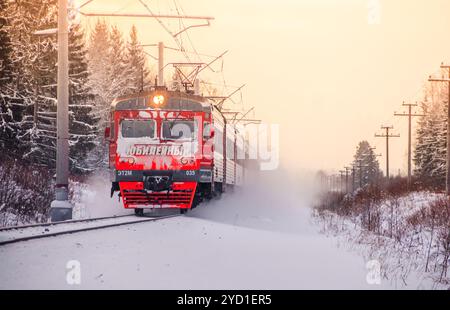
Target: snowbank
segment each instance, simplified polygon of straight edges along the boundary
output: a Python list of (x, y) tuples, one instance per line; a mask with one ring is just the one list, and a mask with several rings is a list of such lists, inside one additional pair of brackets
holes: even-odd
[(447, 272), (448, 247), (445, 246), (449, 228), (444, 218), (436, 219), (434, 223), (430, 223), (430, 215), (433, 211), (438, 218), (441, 214), (446, 215), (445, 208), (448, 208), (445, 195), (428, 192), (414, 192), (404, 195), (391, 195), (379, 201), (362, 200), (365, 203), (347, 201), (337, 208), (327, 209), (318, 209), (314, 214), (315, 222), (319, 224), (323, 233), (338, 237), (340, 245), (355, 250), (363, 256), (377, 259), (381, 263), (384, 278), (396, 286), (406, 286), (414, 288), (434, 288), (438, 289), (447, 288), (450, 282)]

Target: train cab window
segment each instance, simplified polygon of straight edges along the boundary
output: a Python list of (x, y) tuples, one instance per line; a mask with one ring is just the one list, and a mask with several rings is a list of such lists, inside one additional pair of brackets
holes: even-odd
[(167, 120), (162, 122), (162, 139), (171, 140), (187, 140), (189, 141), (196, 140), (197, 128), (195, 120)]
[(156, 125), (154, 120), (121, 120), (121, 132), (123, 137), (128, 138), (135, 138), (146, 137), (155, 138), (155, 129)]

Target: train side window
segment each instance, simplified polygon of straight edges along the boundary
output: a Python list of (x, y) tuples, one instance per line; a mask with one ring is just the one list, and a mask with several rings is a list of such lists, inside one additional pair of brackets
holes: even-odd
[(203, 137), (204, 139), (208, 139), (211, 138), (211, 126), (210, 122), (204, 122), (203, 131)]
[(228, 159), (234, 159), (234, 141), (229, 138), (227, 138), (227, 143), (226, 148), (227, 154), (226, 154)]
[(223, 132), (219, 128), (215, 128), (214, 145), (216, 153), (217, 152), (221, 154), (223, 154)]
[(121, 120), (121, 132), (123, 137), (128, 138), (135, 138), (146, 137), (155, 138), (155, 129), (156, 125), (154, 120)]

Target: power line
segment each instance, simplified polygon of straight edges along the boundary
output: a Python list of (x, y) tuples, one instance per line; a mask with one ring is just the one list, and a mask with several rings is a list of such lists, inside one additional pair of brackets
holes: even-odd
[(382, 126), (381, 129), (384, 130), (385, 130), (385, 134), (375, 134), (375, 137), (381, 137), (386, 138), (386, 175), (388, 182), (390, 178), (389, 171), (389, 139), (391, 138), (400, 137), (400, 135), (398, 134), (392, 134), (391, 135), (390, 130), (393, 130), (395, 128), (392, 126)]
[[(198, 19), (211, 20), (215, 19), (212, 17), (200, 16), (180, 15), (182, 16), (167, 14), (152, 14), (154, 13), (147, 14), (143, 14), (123, 13), (119, 14), (111, 13), (93, 13), (81, 12), (80, 10), (80, 14), (87, 17), (129, 17), (142, 18), (146, 18), (151, 17), (149, 18), (163, 19), (161, 18), (170, 19)], [(162, 26), (173, 36), (172, 32), (163, 23)]]
[(408, 118), (408, 188), (412, 187), (411, 186), (412, 170), (412, 117), (417, 117), (424, 116), (424, 114), (422, 114), (412, 113), (412, 109), (413, 107), (417, 107), (417, 103), (413, 104), (406, 104), (404, 101), (402, 105), (408, 107), (408, 113), (394, 113), (394, 116), (407, 116)]

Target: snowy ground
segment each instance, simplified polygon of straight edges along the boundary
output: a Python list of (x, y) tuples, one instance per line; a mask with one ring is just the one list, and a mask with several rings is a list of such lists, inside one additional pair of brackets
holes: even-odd
[[(383, 277), (389, 279), (395, 285), (404, 286), (403, 281), (412, 288), (439, 289), (449, 289), (449, 279), (445, 272), (445, 250), (443, 244), (448, 233), (448, 227), (441, 223), (445, 221), (445, 213), (439, 214), (433, 221), (430, 217), (430, 207), (446, 197), (446, 195), (423, 191), (391, 196), (370, 205), (372, 217), (372, 230), (367, 230), (367, 209), (357, 205), (344, 207), (349, 209), (345, 214), (333, 212), (331, 208), (314, 214), (314, 220), (324, 234), (337, 237), (338, 242), (342, 247), (350, 249), (366, 257), (376, 257), (382, 268)], [(431, 220), (435, 223), (431, 230)]]
[[(179, 289), (371, 289), (392, 288), (391, 284), (382, 281), (380, 285), (369, 285), (366, 280), (367, 273), (366, 262), (363, 258), (336, 246), (336, 240), (319, 234), (315, 226), (310, 223), (309, 204), (309, 189), (294, 181), (288, 189), (277, 175), (255, 183), (243, 192), (228, 193), (221, 199), (199, 207), (188, 215), (159, 221), (29, 241), (0, 247), (0, 289)], [(69, 285), (65, 279), (69, 271), (65, 264), (74, 259), (80, 263), (81, 285)], [(90, 207), (100, 211), (111, 205), (110, 199), (93, 195), (90, 199), (102, 201)], [(304, 188), (300, 193), (297, 188)]]

